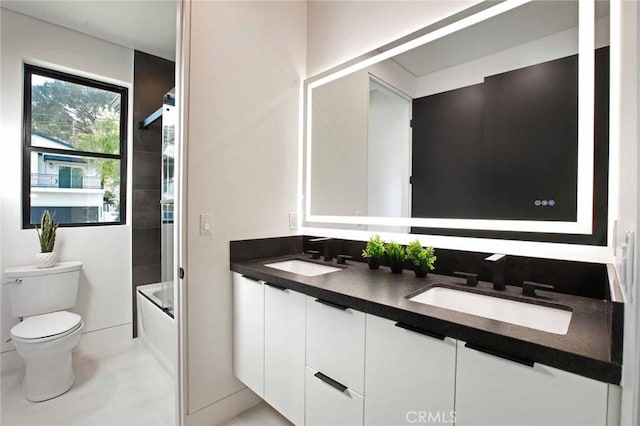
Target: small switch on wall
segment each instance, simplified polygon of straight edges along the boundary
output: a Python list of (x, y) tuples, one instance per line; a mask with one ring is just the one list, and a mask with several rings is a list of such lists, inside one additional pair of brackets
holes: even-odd
[(289, 226), (290, 230), (296, 230), (298, 226), (298, 217), (297, 212), (290, 212), (289, 215)]
[(204, 236), (208, 236), (213, 235), (213, 213), (200, 213), (200, 235)]

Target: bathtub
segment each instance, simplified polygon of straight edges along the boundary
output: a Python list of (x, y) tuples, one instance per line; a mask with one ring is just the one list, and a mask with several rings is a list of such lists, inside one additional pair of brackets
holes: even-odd
[(152, 354), (162, 367), (175, 379), (176, 375), (177, 359), (177, 349), (178, 345), (176, 324), (173, 316), (173, 312), (163, 310), (161, 301), (162, 283), (155, 283), (137, 287), (137, 313), (138, 337)]

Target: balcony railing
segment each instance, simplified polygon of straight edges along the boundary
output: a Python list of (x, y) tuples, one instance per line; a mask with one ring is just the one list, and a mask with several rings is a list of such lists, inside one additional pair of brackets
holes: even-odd
[(74, 176), (68, 179), (60, 179), (58, 175), (51, 174), (31, 173), (31, 187), (33, 188), (37, 187), (42, 188), (62, 188), (85, 189), (102, 189), (101, 178), (98, 176)]

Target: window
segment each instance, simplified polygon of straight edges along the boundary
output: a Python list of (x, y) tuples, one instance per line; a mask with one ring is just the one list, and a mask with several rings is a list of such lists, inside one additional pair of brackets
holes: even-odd
[(126, 212), (126, 180), (127, 88), (25, 64), (24, 69), (24, 127), (23, 172), (23, 228), (27, 229), (38, 223), (44, 210), (49, 210), (61, 226), (124, 224)]

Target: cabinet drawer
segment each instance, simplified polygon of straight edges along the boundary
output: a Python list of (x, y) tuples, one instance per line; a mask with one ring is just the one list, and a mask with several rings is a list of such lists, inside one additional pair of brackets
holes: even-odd
[(464, 343), (459, 341), (457, 356), (456, 401), (456, 426), (509, 426), (513, 425), (530, 426), (544, 425), (553, 426), (606, 426), (607, 404), (607, 384), (536, 363), (532, 367), (466, 347)]
[(335, 387), (328, 383), (326, 378), (322, 379), (315, 375), (319, 372), (307, 366), (306, 369), (306, 426), (325, 426), (329, 425), (334, 426), (354, 426), (363, 424), (363, 406), (364, 400), (363, 396), (348, 388), (343, 390)]
[(365, 324), (365, 314), (356, 310), (334, 306), (330, 306), (315, 298), (307, 297), (306, 352), (306, 364), (311, 367), (329, 376), (360, 394), (364, 394)]
[(366, 314), (365, 410), (365, 424), (380, 426), (414, 424), (426, 418), (431, 425), (450, 425), (455, 418), (454, 409), (454, 392), (456, 357), (456, 340), (435, 335), (425, 335), (428, 331), (416, 329), (411, 330), (404, 328), (403, 324)]
[(264, 389), (264, 285), (262, 281), (250, 279), (237, 273), (233, 273), (233, 336), (234, 346), (233, 363), (235, 376), (262, 398)]

